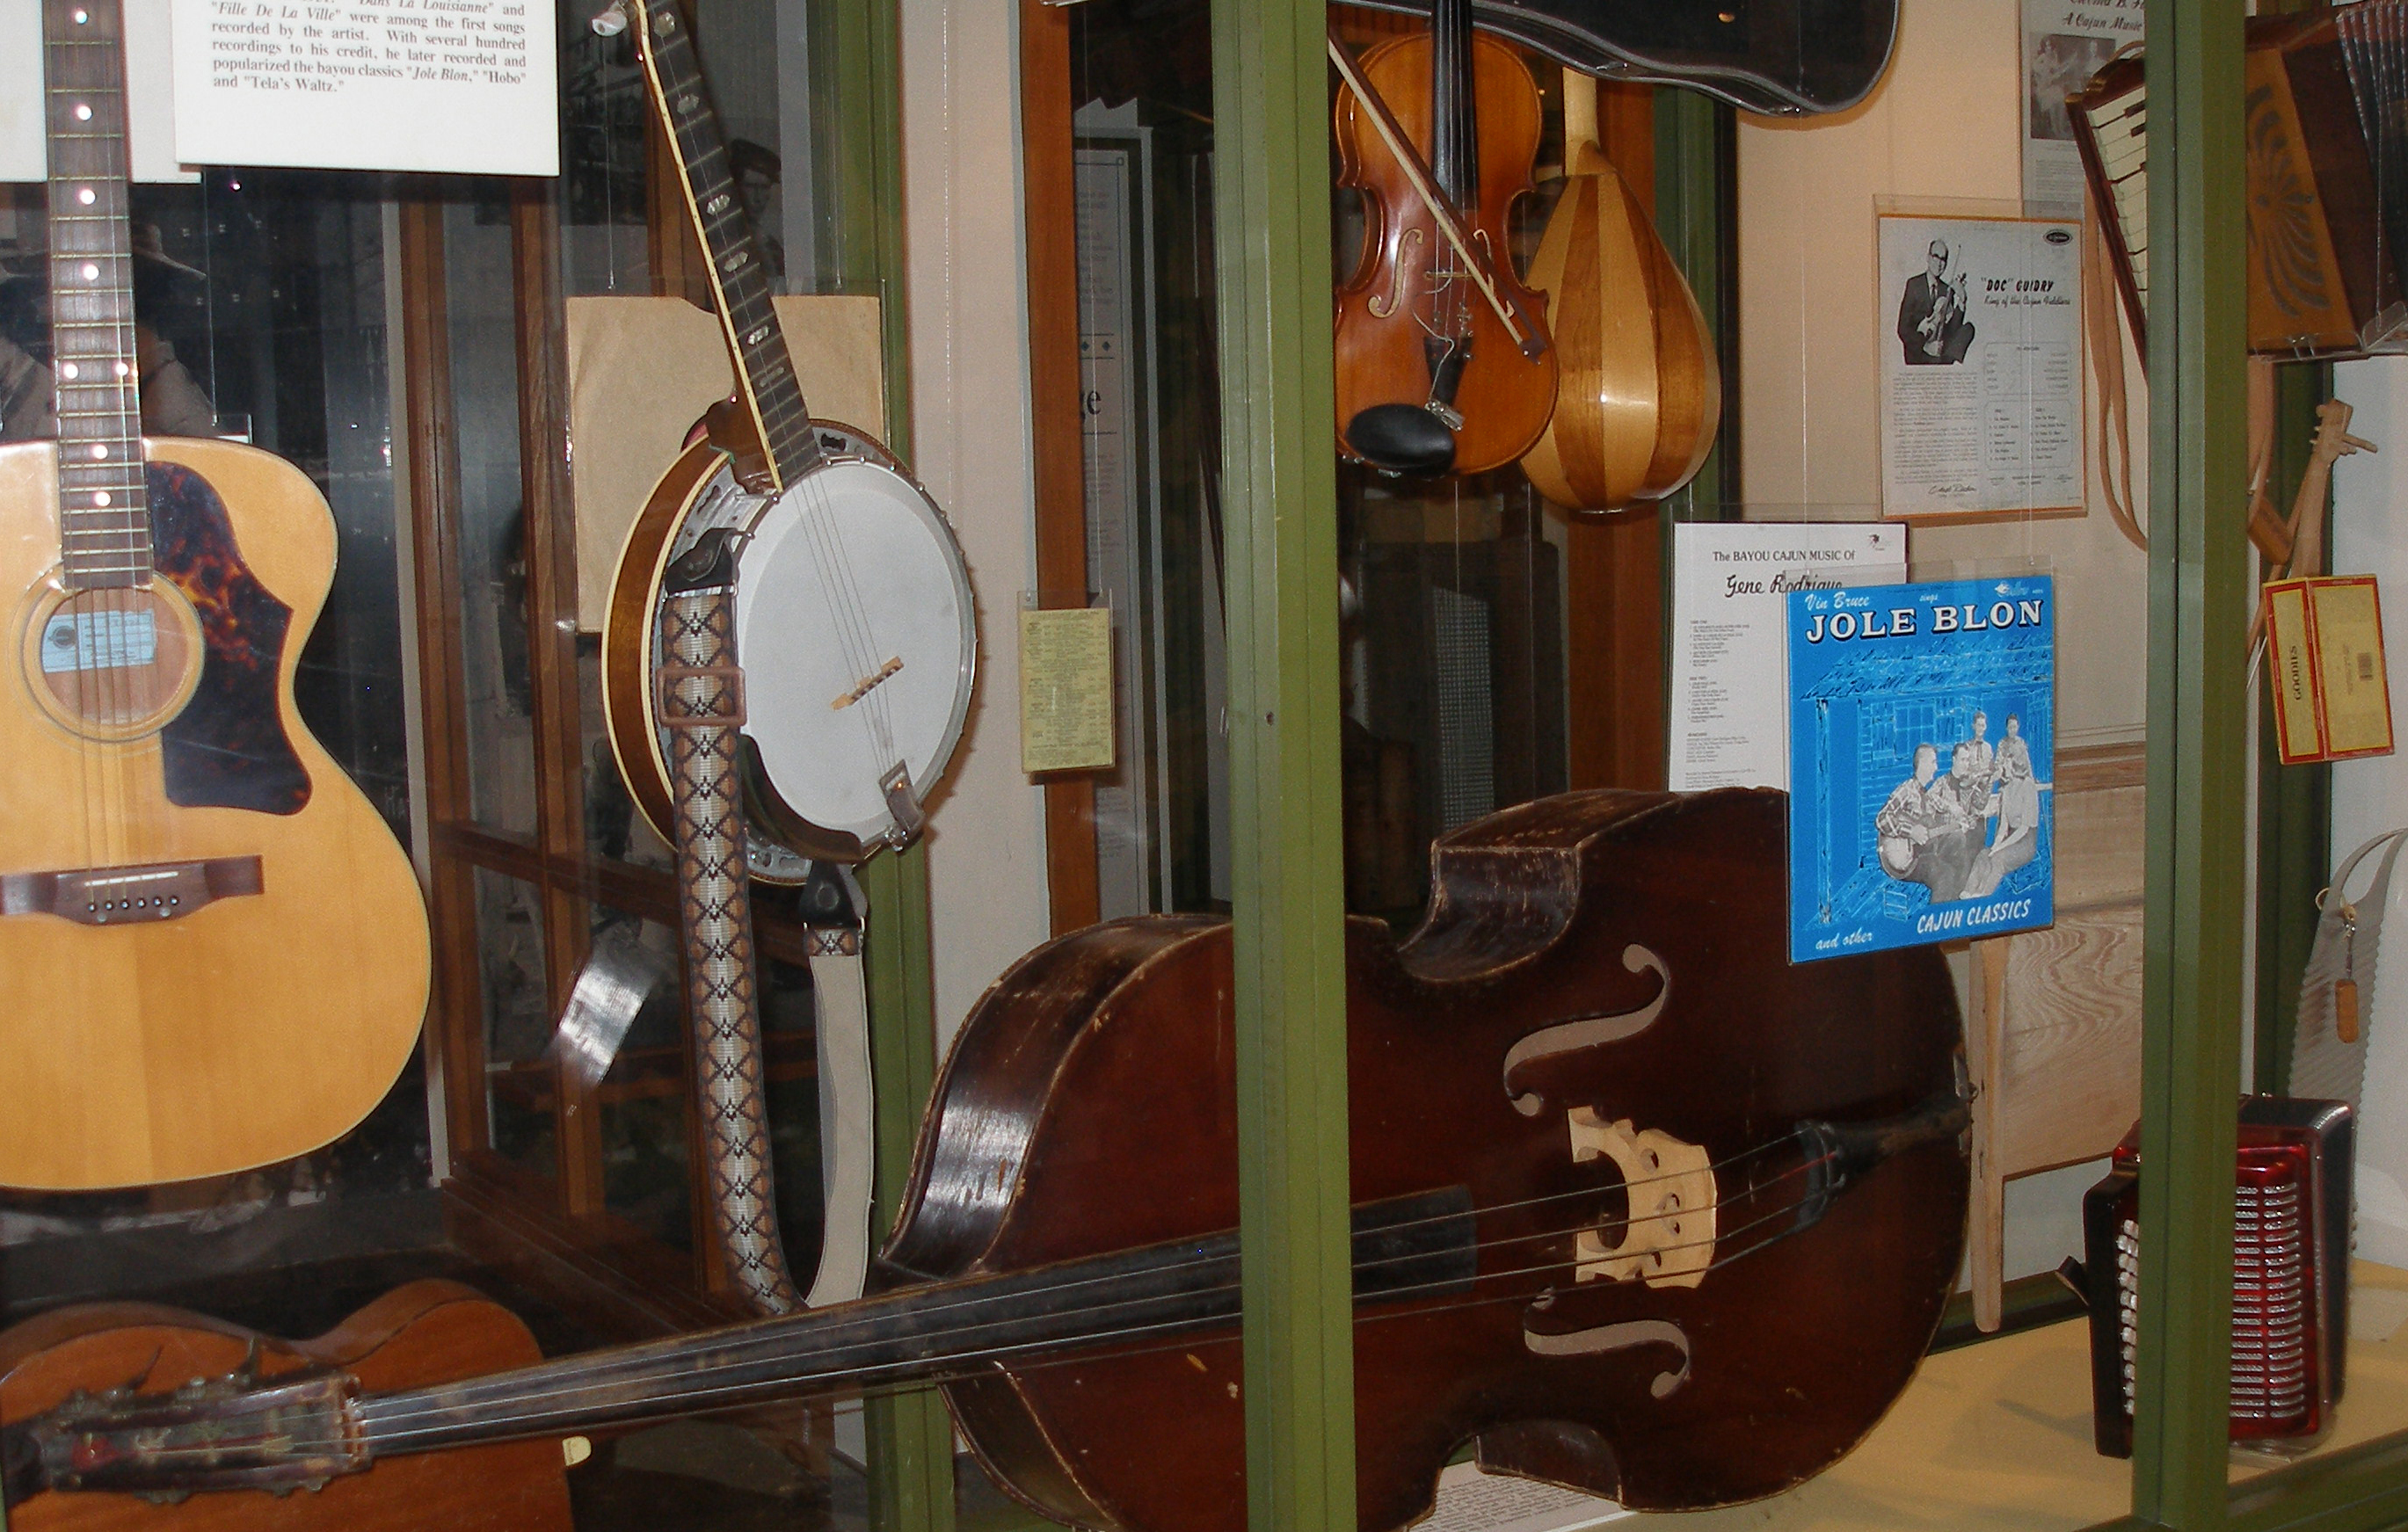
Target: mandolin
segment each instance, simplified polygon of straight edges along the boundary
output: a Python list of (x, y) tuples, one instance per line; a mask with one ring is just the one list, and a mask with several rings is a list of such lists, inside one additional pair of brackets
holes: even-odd
[[(1836, 1461), (1880, 1418), (1919, 1365), (1956, 1279), (1969, 1189), (1959, 1012), (1943, 959), (1929, 948), (1786, 964), (1783, 795), (1735, 789), (1695, 795), (1598, 792), (1538, 800), (1469, 824), (1436, 844), (1432, 912), (1408, 941), (1359, 919), (1347, 931), (1358, 1524), (1383, 1532), (1427, 1511), (1440, 1468), (1467, 1442), (1484, 1465), (1663, 1511), (1722, 1505), (1778, 1493)], [(423, 1457), (810, 1391), (938, 1382), (986, 1470), (1028, 1506), (1063, 1523), (1133, 1532), (1236, 1532), (1245, 1512), (1230, 927), (1208, 918), (1151, 915), (1096, 925), (1040, 947), (1002, 976), (969, 1015), (944, 1067), (870, 1297), (818, 1310), (454, 1381), (390, 1354), (374, 1379), (316, 1347), (261, 1346), (259, 1373), (168, 1394), (207, 1363), (160, 1342), (194, 1319), (64, 1310), (0, 1338), (0, 1446), (12, 1525), (182, 1532), (189, 1525), (307, 1528), (406, 1524), (424, 1476), (387, 1476)], [(205, 1496), (162, 1509), (131, 1495), (323, 1483), (323, 1496)]]
[(0, 1184), (50, 1190), (117, 1187), (233, 1172), (307, 1153), (351, 1128), (381, 1100), (413, 1051), (430, 987), (427, 920), (410, 866), (384, 822), (300, 722), (293, 678), (334, 571), (335, 526), (324, 502), (299, 470), (265, 452), (221, 442), (140, 437), (119, 0), (43, 0), (57, 441), (0, 446), (0, 584), (14, 592), (15, 684), (0, 699), (0, 966), (11, 995), (0, 1058), (11, 1107), (0, 1116)]
[(1530, 74), (1511, 47), (1471, 30), (1470, 0), (1440, 0), (1429, 33), (1392, 38), (1368, 50), (1355, 70), (1339, 50), (1342, 82), (1334, 108), (1341, 185), (1363, 193), (1367, 226), (1361, 261), (1336, 294), (1336, 408), (1344, 454), (1385, 470), (1424, 475), (1481, 473), (1519, 458), (1545, 427), (1555, 400), (1558, 365), (1539, 316), (1543, 306), (1513, 272), (1507, 238), (1511, 210), (1528, 191), (1541, 126), (1540, 99)]
[(735, 650), (748, 667), (742, 743), (752, 873), (769, 881), (801, 883), (810, 858), (852, 865), (921, 835), (924, 800), (944, 775), (968, 717), (977, 655), (976, 613), (960, 551), (942, 512), (879, 443), (853, 428), (810, 418), (774, 308), (771, 285), (728, 168), (724, 134), (706, 92), (695, 46), (671, 0), (623, 0), (596, 26), (631, 26), (701, 247), (739, 388), (735, 401), (713, 408), (707, 432), (669, 466), (629, 531), (615, 569), (603, 637), (603, 696), (610, 743), (637, 806), (665, 840), (672, 839), (669, 747), (656, 709), (657, 629), (668, 569), (715, 528), (738, 535)]
[(1598, 144), (1596, 79), (1570, 69), (1564, 74), (1567, 181), (1532, 263), (1531, 280), (1548, 291), (1550, 324), (1563, 371), (1553, 419), (1522, 465), (1534, 486), (1557, 505), (1583, 510), (1613, 510), (1666, 497), (1694, 478), (1713, 443), (1721, 408), (1720, 367), (1699, 308), (1637, 196)]

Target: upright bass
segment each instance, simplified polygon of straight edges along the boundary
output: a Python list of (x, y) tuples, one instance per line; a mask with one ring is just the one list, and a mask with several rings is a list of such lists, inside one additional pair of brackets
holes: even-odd
[[(1385, 1532), (1423, 1514), (1451, 1453), (1469, 1442), (1484, 1465), (1660, 1510), (1708, 1508), (1777, 1493), (1829, 1465), (1864, 1436), (1914, 1374), (1956, 1279), (1969, 1188), (1960, 1018), (1943, 960), (1927, 948), (1786, 964), (1782, 795), (1737, 790), (1694, 795), (1594, 792), (1530, 802), (1459, 829), (1436, 845), (1431, 915), (1403, 944), (1368, 920), (1348, 927), (1348, 1002), (1358, 1525)], [(469, 1324), (482, 1309), (449, 1287), (402, 1291), (339, 1341), (261, 1346), (251, 1366), (179, 1394), (197, 1358), (238, 1361), (239, 1339), (161, 1311), (65, 1310), (0, 1337), (0, 1454), (16, 1529), (468, 1525), (478, 1497), (556, 1501), (561, 1454), (496, 1445), (808, 1391), (937, 1381), (986, 1470), (1035, 1511), (1076, 1525), (1141, 1532), (1234, 1532), (1245, 1508), (1230, 929), (1216, 919), (1154, 916), (1114, 921), (1047, 943), (1007, 972), (972, 1010), (944, 1067), (870, 1298), (815, 1311), (462, 1379), (456, 1348), (405, 1364), (414, 1327)], [(165, 1508), (133, 1495), (307, 1483), (318, 1496), (202, 1496)], [(489, 1480), (410, 1471), (428, 1455), (471, 1453)]]

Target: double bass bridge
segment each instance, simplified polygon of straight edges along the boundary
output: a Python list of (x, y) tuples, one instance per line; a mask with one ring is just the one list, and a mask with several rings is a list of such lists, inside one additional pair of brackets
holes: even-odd
[[(1718, 1193), (1707, 1150), (1655, 1129), (1636, 1130), (1629, 1119), (1609, 1122), (1588, 1107), (1572, 1107), (1566, 1116), (1574, 1163), (1610, 1159), (1624, 1176), (1627, 1213), (1618, 1224), (1581, 1230), (1575, 1234), (1575, 1281), (1639, 1280), (1653, 1287), (1695, 1287), (1712, 1264), (1715, 1237)], [(1608, 1228), (1618, 1237), (1609, 1242)]]

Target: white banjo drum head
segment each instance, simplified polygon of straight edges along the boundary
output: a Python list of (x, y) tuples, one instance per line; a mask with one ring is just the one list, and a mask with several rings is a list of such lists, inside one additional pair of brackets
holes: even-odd
[(871, 851), (896, 824), (882, 784), (902, 764), (915, 799), (925, 795), (945, 771), (963, 727), (971, 694), (976, 648), (974, 607), (959, 551), (939, 512), (918, 487), (896, 470), (866, 459), (838, 458), (807, 474), (756, 515), (738, 564), (738, 655), (746, 676), (748, 727), (768, 783), (789, 809), (814, 826), (855, 837)]

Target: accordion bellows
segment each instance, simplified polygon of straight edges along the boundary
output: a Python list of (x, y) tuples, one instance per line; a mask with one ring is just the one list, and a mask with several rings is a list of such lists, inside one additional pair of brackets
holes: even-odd
[[(2248, 22), (2244, 79), (2247, 217), (2248, 346), (2253, 351), (2303, 357), (2408, 351), (2408, 305), (2403, 305), (2398, 256), (2408, 218), (2408, 0), (2359, 0), (2359, 4), (2254, 19)], [(2134, 335), (2143, 337), (2149, 267), (2145, 157), (2146, 107), (2142, 58), (2135, 51), (2114, 58), (2069, 103), (2074, 133)]]
[[(2310, 1445), (2326, 1432), (2344, 1382), (2354, 1137), (2350, 1109), (2341, 1102), (2260, 1096), (2243, 1101), (2236, 1155), (2230, 1435), (2235, 1443)], [(2138, 1127), (2115, 1152), (2111, 1172), (2086, 1196), (2084, 1213), (2096, 1439), (2101, 1454), (2128, 1458), (2132, 1450), (2138, 1323), (2138, 1274), (2146, 1238), (2139, 1220)]]

